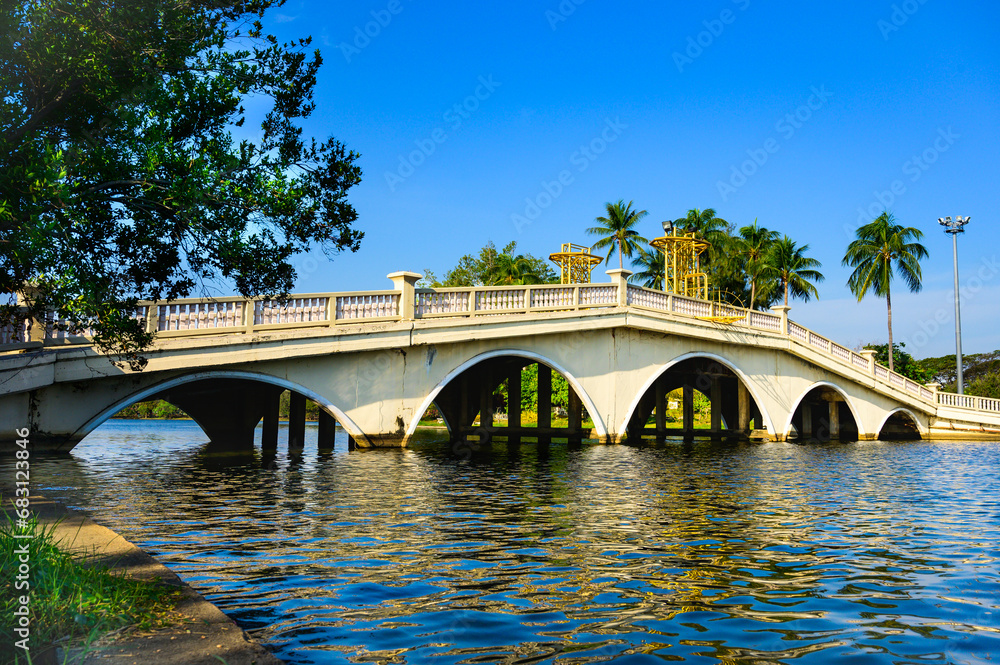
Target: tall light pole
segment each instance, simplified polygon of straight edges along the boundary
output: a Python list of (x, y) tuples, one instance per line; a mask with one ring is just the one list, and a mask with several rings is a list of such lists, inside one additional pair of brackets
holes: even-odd
[(938, 220), (940, 224), (946, 227), (945, 232), (952, 235), (953, 241), (954, 273), (955, 299), (956, 345), (957, 381), (957, 393), (962, 395), (964, 391), (963, 380), (963, 366), (961, 340), (960, 305), (959, 279), (957, 245), (957, 235), (964, 232), (964, 226), (971, 220), (971, 216), (962, 217), (957, 215), (954, 221), (949, 216)]

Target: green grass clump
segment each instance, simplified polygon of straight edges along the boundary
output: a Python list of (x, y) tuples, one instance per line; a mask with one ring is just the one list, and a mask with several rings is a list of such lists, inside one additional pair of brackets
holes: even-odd
[[(160, 583), (136, 580), (113, 573), (108, 566), (94, 565), (91, 557), (69, 555), (55, 545), (51, 528), (40, 527), (32, 521), (25, 530), (17, 528), (11, 514), (5, 514), (6, 519), (0, 522), (0, 582), (2, 605), (0, 612), (0, 664), (26, 663), (23, 650), (14, 648), (14, 642), (21, 639), (15, 631), (17, 619), (13, 613), (19, 606), (18, 597), (29, 594), (30, 628), (30, 656), (37, 661), (39, 655), (55, 644), (65, 647), (85, 646), (110, 631), (128, 627), (147, 630), (163, 627), (179, 621), (172, 611), (182, 597), (180, 590)], [(26, 542), (28, 546), (30, 590), (18, 590), (15, 585), (20, 562), (18, 551)], [(15, 534), (31, 533), (32, 538), (16, 538)]]

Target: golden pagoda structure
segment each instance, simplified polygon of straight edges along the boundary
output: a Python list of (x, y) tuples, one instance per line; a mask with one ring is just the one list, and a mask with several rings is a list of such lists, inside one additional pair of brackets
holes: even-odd
[(663, 252), (665, 264), (664, 281), (664, 291), (678, 295), (705, 300), (709, 299), (708, 275), (701, 270), (700, 257), (710, 246), (708, 242), (697, 238), (694, 233), (678, 235), (676, 227), (665, 221), (664, 230), (667, 235), (651, 240), (649, 244)]
[(591, 275), (593, 268), (604, 260), (602, 257), (592, 254), (589, 247), (577, 245), (572, 243), (562, 243), (560, 252), (551, 254), (549, 258), (560, 267), (560, 284), (582, 284), (591, 282)]

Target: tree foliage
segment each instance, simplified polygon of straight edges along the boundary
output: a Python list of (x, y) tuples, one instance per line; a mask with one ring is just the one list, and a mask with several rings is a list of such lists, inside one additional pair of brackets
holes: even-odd
[(633, 201), (626, 203), (621, 199), (614, 203), (606, 203), (606, 216), (600, 216), (595, 219), (598, 225), (587, 229), (588, 234), (600, 236), (599, 240), (593, 244), (592, 249), (608, 249), (605, 265), (609, 262), (611, 256), (617, 247), (620, 268), (624, 268), (623, 257), (631, 258), (648, 241), (637, 232), (635, 228), (639, 221), (648, 214), (645, 210), (638, 211), (632, 209)]
[[(893, 347), (891, 293), (891, 285), (894, 275), (898, 275), (911, 292), (918, 292), (922, 289), (920, 261), (928, 255), (926, 248), (917, 241), (923, 236), (922, 232), (914, 227), (905, 227), (896, 223), (892, 213), (883, 212), (880, 216), (857, 230), (857, 238), (849, 244), (842, 264), (854, 268), (848, 280), (848, 286), (859, 302), (870, 292), (885, 298), (887, 303), (888, 345)], [(889, 368), (893, 369), (894, 357), (889, 357)]]
[(824, 276), (816, 269), (822, 266), (818, 260), (806, 256), (805, 252), (809, 249), (809, 245), (798, 246), (788, 235), (773, 241), (765, 257), (761, 273), (766, 278), (776, 280), (780, 285), (784, 300), (784, 306), (788, 305), (789, 297), (797, 297), (806, 302), (812, 297), (818, 297), (818, 292), (813, 282), (823, 282)]
[[(141, 351), (152, 341), (134, 315), (136, 301), (184, 297), (206, 282), (225, 280), (245, 296), (288, 294), (296, 277), (290, 258), (315, 245), (330, 253), (357, 249), (363, 234), (351, 227), (357, 216), (345, 195), (361, 179), (356, 155), (333, 138), (321, 142), (304, 136), (301, 124), (316, 109), (312, 97), (321, 58), (318, 51), (308, 54), (309, 38), (283, 44), (263, 32), (261, 17), (284, 0), (27, 0), (0, 5), (0, 46), (3, 50), (0, 169), (0, 291), (8, 297), (1, 315), (10, 318), (18, 291), (35, 315), (54, 310), (72, 330), (92, 329), (97, 345), (142, 368)], [(256, 133), (239, 129), (249, 117), (243, 104), (252, 99), (255, 108), (263, 108)], [(237, 140), (235, 132), (254, 137)]]
[(546, 260), (527, 254), (515, 254), (516, 241), (511, 241), (499, 252), (492, 241), (482, 247), (477, 255), (467, 254), (460, 258), (457, 265), (447, 271), (442, 279), (438, 279), (432, 271), (425, 269), (425, 276), (419, 285), (434, 288), (476, 286), (490, 286), (558, 283), (560, 277)]
[[(905, 343), (893, 344), (893, 363), (895, 372), (922, 384), (930, 382), (934, 374), (924, 366), (922, 361), (918, 361), (905, 351)], [(885, 366), (889, 366), (888, 344), (869, 343), (864, 348), (876, 351), (875, 358), (876, 362)]]

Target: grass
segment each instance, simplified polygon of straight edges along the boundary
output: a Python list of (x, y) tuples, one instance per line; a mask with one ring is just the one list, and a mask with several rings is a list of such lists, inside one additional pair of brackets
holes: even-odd
[[(18, 597), (29, 593), (15, 588), (20, 562), (17, 550), (26, 543), (28, 547), (29, 575), (30, 653), (36, 663), (43, 652), (57, 645), (64, 648), (86, 646), (104, 634), (128, 627), (149, 630), (176, 624), (178, 619), (172, 611), (182, 597), (181, 591), (161, 583), (136, 580), (115, 573), (108, 566), (94, 565), (88, 556), (77, 557), (60, 550), (54, 541), (52, 527), (41, 527), (32, 521), (26, 529), (16, 529), (12, 514), (6, 514), (6, 520), (0, 524), (0, 586), (3, 590), (0, 614), (0, 664), (29, 663), (21, 649), (14, 648), (14, 643), (21, 638), (14, 632), (17, 618), (13, 613), (19, 606)], [(32, 533), (32, 538), (16, 539), (15, 534)]]

